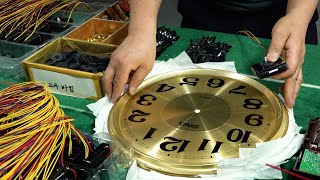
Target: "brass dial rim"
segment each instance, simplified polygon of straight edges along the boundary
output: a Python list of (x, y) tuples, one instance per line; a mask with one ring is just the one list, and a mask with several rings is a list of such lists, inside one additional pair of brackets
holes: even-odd
[[(145, 150), (141, 150), (143, 146), (136, 143), (128, 131), (124, 122), (126, 119), (126, 113), (130, 112), (128, 109), (128, 103), (134, 98), (147, 88), (157, 83), (176, 78), (188, 76), (203, 77), (224, 77), (226, 81), (231, 79), (235, 82), (244, 83), (250, 86), (254, 91), (261, 92), (264, 99), (267, 103), (266, 104), (271, 106), (266, 114), (274, 114), (272, 118), (277, 118), (273, 124), (278, 129), (273, 129), (272, 132), (267, 132), (270, 137), (265, 138), (267, 141), (279, 138), (284, 136), (287, 130), (289, 120), (288, 117), (287, 111), (281, 100), (270, 90), (260, 83), (246, 76), (228, 71), (209, 69), (187, 69), (189, 70), (184, 70), (166, 73), (147, 79), (143, 83), (138, 89), (136, 94), (132, 96), (128, 93), (124, 94), (111, 110), (108, 123), (109, 133), (117, 136), (133, 144), (136, 160), (140, 166), (146, 169), (152, 169), (167, 174), (187, 176), (193, 176), (199, 174), (211, 174), (216, 172), (218, 159), (224, 158), (217, 153), (211, 154), (211, 159), (205, 160), (197, 160), (193, 159), (189, 156), (192, 160), (179, 160), (171, 159), (159, 158), (157, 153), (154, 157), (154, 152), (148, 154)], [(182, 97), (180, 101), (183, 101), (184, 97)], [(278, 112), (268, 112), (274, 110)], [(195, 163), (199, 161), (202, 163)], [(190, 97), (187, 94), (186, 97)], [(184, 130), (178, 129), (182, 131)]]

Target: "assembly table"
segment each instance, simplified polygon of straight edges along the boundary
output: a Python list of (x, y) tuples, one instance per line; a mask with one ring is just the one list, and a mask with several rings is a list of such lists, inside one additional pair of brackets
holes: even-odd
[[(251, 39), (247, 36), (222, 33), (179, 28), (173, 28), (180, 37), (178, 41), (163, 52), (161, 56), (156, 59), (165, 61), (178, 55), (188, 47), (191, 39), (198, 39), (204, 36), (216, 36), (217, 41), (226, 42), (232, 46), (226, 57), (226, 61), (234, 61), (238, 72), (253, 77), (254, 75), (251, 70), (250, 66), (263, 60), (264, 50)], [(307, 45), (305, 60), (303, 66), (304, 80), (294, 108), (295, 119), (297, 124), (302, 127), (302, 131), (305, 131), (308, 126), (309, 120), (320, 116), (320, 80), (319, 76), (320, 58), (320, 46), (312, 45)], [(62, 108), (68, 116), (75, 119), (74, 122), (75, 126), (84, 132), (89, 134), (93, 133), (94, 123), (95, 118), (86, 105), (96, 102), (92, 100), (77, 98), (60, 95), (56, 95), (60, 102)], [(5, 78), (0, 75), (0, 90), (4, 89), (11, 83), (19, 83), (27, 80), (23, 78), (19, 79), (9, 78)], [(274, 80), (271, 79), (261, 80), (256, 79), (277, 93), (282, 81)], [(288, 163), (284, 165), (284, 168), (288, 169), (292, 168), (295, 159), (293, 157)], [(262, 44), (268, 47), (270, 43), (270, 39), (265, 39), (259, 38)], [(291, 179), (285, 175), (284, 178)]]

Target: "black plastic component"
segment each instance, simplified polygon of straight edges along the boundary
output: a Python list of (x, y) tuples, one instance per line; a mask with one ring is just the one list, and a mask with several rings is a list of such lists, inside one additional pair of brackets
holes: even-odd
[(84, 148), (76, 146), (73, 146), (72, 151), (72, 152), (69, 156), (68, 151), (69, 147), (67, 146), (65, 149), (64, 160), (68, 162), (75, 163), (76, 163), (76, 159), (82, 158), (80, 159), (84, 158), (84, 150), (85, 152)]
[(304, 141), (304, 146), (309, 149), (310, 149), (315, 152), (320, 153), (320, 118), (316, 118), (316, 119), (310, 121), (309, 123), (309, 127), (306, 134)]
[(78, 176), (76, 171), (72, 169), (71, 171), (68, 167), (64, 167), (62, 168), (61, 168), (48, 179), (51, 180), (76, 180), (77, 176)]
[(49, 178), (49, 180), (85, 180), (89, 179), (89, 173), (86, 169), (79, 167), (71, 165), (70, 165), (57, 169), (57, 171), (53, 172)]
[(69, 180), (85, 180), (99, 172), (100, 176), (108, 177), (108, 171), (98, 172), (105, 167), (107, 161), (106, 161), (110, 154), (110, 149), (109, 144), (103, 143), (99, 144), (95, 149), (93, 143), (89, 139), (88, 144), (91, 148), (89, 155), (86, 159), (85, 156), (85, 150), (84, 146), (80, 140), (73, 134), (71, 138), (72, 144), (72, 154), (68, 156), (69, 147), (69, 143), (70, 139), (66, 139), (66, 145), (64, 151), (64, 163), (65, 167), (58, 169), (57, 167), (57, 171), (51, 175), (50, 180), (60, 180), (64, 179)]
[(47, 33), (51, 32), (51, 29), (52, 23), (45, 22), (41, 24), (38, 30), (38, 31), (43, 32), (47, 32)]
[[(71, 139), (72, 141), (72, 154), (70, 156), (68, 155), (69, 147), (69, 139), (66, 140), (66, 144), (64, 153), (64, 157), (65, 161), (73, 163), (76, 163), (76, 159), (79, 158), (77, 159), (82, 158), (80, 159), (84, 158), (84, 150), (85, 152), (84, 146), (81, 142), (77, 137), (78, 136), (72, 135)], [(91, 145), (91, 149), (94, 149), (94, 143), (93, 145), (90, 141), (88, 144), (90, 147)]]
[(63, 60), (64, 59), (63, 55), (59, 53), (56, 53), (51, 56), (50, 57), (51, 60), (55, 62), (58, 62)]
[[(17, 31), (15, 31), (11, 33), (6, 37), (5, 33), (0, 35), (0, 39), (9, 41), (19, 43), (33, 45), (39, 46), (37, 45), (42, 45), (54, 38), (54, 36), (50, 35), (35, 33), (30, 37), (27, 40), (27, 38), (30, 34), (30, 32), (25, 32), (25, 33), (21, 35), (21, 32)], [(22, 35), (19, 37), (17, 36)]]
[(23, 43), (31, 45), (37, 45), (35, 46), (42, 45), (48, 42), (54, 38), (55, 37), (51, 35), (39, 34), (38, 33), (34, 35), (24, 42)]
[(80, 165), (84, 167), (91, 168), (98, 168), (109, 155), (110, 153), (110, 148), (108, 144), (103, 144), (105, 143), (101, 144), (93, 151), (95, 152), (90, 152), (88, 157), (85, 160), (84, 156), (78, 156), (79, 158), (75, 161)]
[(33, 45), (40, 45), (44, 44), (44, 39), (40, 36), (42, 35), (36, 34), (33, 35), (28, 39), (25, 41), (25, 38), (22, 40), (18, 42), (23, 43)]
[(79, 167), (77, 167), (70, 165), (69, 167), (76, 171), (77, 176), (76, 180), (84, 180), (89, 179), (90, 175), (87, 169)]
[(22, 35), (18, 38), (17, 37), (22, 33), (20, 32), (17, 31), (17, 32), (12, 33), (15, 35), (7, 39), (6, 40), (18, 43), (23, 43), (25, 39), (29, 36), (29, 33), (26, 33)]
[(69, 28), (70, 28), (70, 25), (69, 24), (61, 23), (46, 21), (44, 23), (40, 25), (40, 27), (38, 31), (41, 32), (56, 34), (62, 33), (63, 32)]
[(4, 39), (10, 41), (14, 42), (14, 39), (20, 35), (20, 32), (16, 31), (15, 31), (11, 33), (10, 33), (6, 39)]
[(164, 26), (157, 28), (156, 41), (157, 41), (156, 46), (156, 57), (159, 57), (163, 51), (169, 47), (169, 46), (173, 44), (179, 39), (179, 35), (177, 35), (176, 31), (170, 30), (172, 29), (167, 28)]
[(6, 29), (0, 34), (0, 39), (3, 40), (5, 40), (7, 35), (8, 35), (9, 31), (10, 30)]
[(53, 18), (49, 18), (49, 20), (55, 21), (59, 23), (64, 22), (62, 23), (73, 23), (73, 19), (71, 18), (70, 17), (69, 22), (68, 22), (68, 18), (62, 17), (55, 17)]
[(271, 76), (282, 72), (288, 69), (287, 65), (286, 65), (285, 61), (280, 58), (277, 61), (273, 62), (267, 61), (263, 61), (259, 63), (252, 65), (251, 68), (254, 74), (261, 79), (263, 79)]
[(226, 55), (229, 51), (232, 46), (226, 43), (216, 42), (216, 37), (214, 36), (212, 37), (203, 37), (200, 39), (195, 40), (191, 40), (188, 48), (186, 52), (194, 63), (215, 62), (221, 62), (225, 61), (225, 57)]

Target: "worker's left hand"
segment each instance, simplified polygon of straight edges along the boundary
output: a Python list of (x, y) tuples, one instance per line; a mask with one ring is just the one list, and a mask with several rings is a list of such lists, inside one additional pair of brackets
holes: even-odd
[(280, 86), (279, 90), (284, 92), (284, 96), (286, 105), (291, 108), (295, 105), (295, 101), (303, 81), (303, 77), (302, 66), (304, 59), (306, 49), (305, 44), (305, 38), (308, 24), (303, 24), (297, 21), (295, 15), (290, 14), (280, 18), (273, 28), (272, 33), (272, 40), (268, 52), (267, 59), (271, 61), (276, 61), (281, 54), (284, 49), (285, 51), (284, 60), (285, 58), (286, 62), (289, 69), (272, 77), (279, 79), (285, 79), (285, 85)]

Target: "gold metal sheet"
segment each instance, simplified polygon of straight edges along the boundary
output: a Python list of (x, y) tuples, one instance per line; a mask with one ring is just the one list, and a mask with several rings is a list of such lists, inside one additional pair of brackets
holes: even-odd
[(138, 164), (145, 169), (152, 169), (163, 173), (184, 176), (194, 176), (198, 174), (211, 174), (216, 172), (217, 164), (222, 158), (235, 158), (239, 156), (239, 148), (245, 148), (255, 147), (256, 143), (267, 141), (281, 137), (286, 133), (288, 124), (288, 116), (285, 107), (275, 94), (258, 82), (243, 75), (226, 71), (209, 69), (189, 69), (160, 75), (146, 80), (139, 88), (137, 93), (132, 96), (127, 93), (115, 104), (109, 116), (109, 132), (132, 144)]

